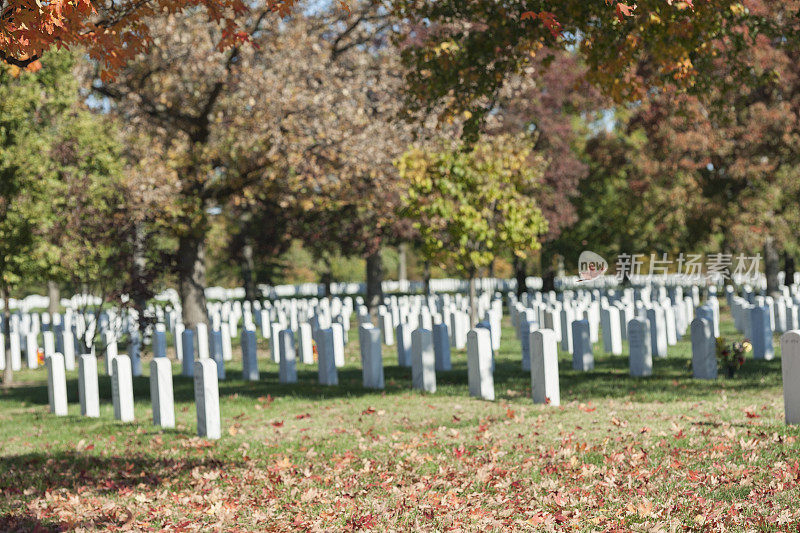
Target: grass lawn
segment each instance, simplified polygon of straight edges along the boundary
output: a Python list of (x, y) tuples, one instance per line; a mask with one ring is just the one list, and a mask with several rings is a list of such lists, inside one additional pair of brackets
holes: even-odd
[[(784, 426), (780, 358), (765, 363), (748, 360), (738, 377), (709, 382), (691, 380), (689, 338), (669, 350), (669, 358), (656, 360), (653, 378), (628, 378), (626, 356), (603, 355), (602, 344), (595, 345), (596, 370), (586, 373), (572, 372), (569, 354), (560, 353), (561, 407), (533, 405), (530, 399), (530, 377), (520, 369), (520, 345), (506, 321), (495, 370), (495, 403), (468, 398), (465, 353), (453, 351), (453, 372), (437, 373), (437, 393), (430, 396), (410, 391), (410, 369), (398, 369), (395, 347), (383, 347), (387, 390), (377, 393), (362, 389), (356, 330), (351, 328), (346, 367), (339, 370), (339, 387), (316, 385), (316, 367), (298, 365), (299, 383), (288, 387), (277, 383), (277, 366), (268, 360), (266, 342), (259, 349), (260, 383), (241, 382), (240, 350), (226, 369), (229, 380), (220, 383), (223, 438), (215, 443), (196, 437), (192, 380), (174, 376), (177, 430), (162, 431), (152, 426), (148, 377), (134, 379), (137, 422), (124, 425), (113, 420), (109, 377), (100, 377), (101, 418), (89, 419), (79, 417), (77, 374), (68, 372), (69, 416), (58, 418), (48, 413), (45, 369), (17, 372), (18, 386), (0, 393), (0, 530), (271, 530), (563, 530), (736, 530), (797, 530), (800, 519), (800, 429)], [(737, 339), (729, 314), (723, 313), (723, 335)]]

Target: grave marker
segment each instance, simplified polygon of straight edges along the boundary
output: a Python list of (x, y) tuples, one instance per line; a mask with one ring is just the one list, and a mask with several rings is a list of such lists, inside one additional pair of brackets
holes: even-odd
[(152, 360), (150, 364), (150, 390), (152, 406), (153, 420), (154, 425), (169, 428), (175, 428), (174, 403), (172, 373), (172, 366), (169, 360), (164, 357), (159, 357)]

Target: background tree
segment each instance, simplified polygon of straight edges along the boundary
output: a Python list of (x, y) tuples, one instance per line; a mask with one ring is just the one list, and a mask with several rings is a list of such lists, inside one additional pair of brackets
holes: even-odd
[(92, 59), (101, 63), (105, 77), (113, 74), (127, 61), (143, 51), (151, 41), (150, 26), (154, 19), (184, 12), (202, 12), (207, 22), (221, 28), (220, 48), (234, 45), (249, 38), (243, 25), (253, 11), (274, 11), (285, 17), (290, 11), (296, 0), (267, 0), (253, 4), (237, 0), (155, 0), (144, 2), (129, 0), (110, 2), (98, 2), (90, 0), (53, 0), (31, 4), (25, 0), (0, 0), (0, 59), (10, 66), (36, 69), (42, 66), (38, 62), (43, 53), (54, 46), (60, 48), (82, 46)]
[(458, 269), (470, 279), (471, 325), (477, 324), (476, 285), (475, 280), (479, 270), (487, 267), (501, 252), (523, 257), (540, 248), (539, 239), (547, 231), (547, 224), (533, 196), (528, 194), (542, 179), (546, 164), (541, 156), (533, 155), (530, 143), (518, 137), (499, 137), (478, 144), (466, 151), (445, 142), (437, 151), (426, 151), (416, 148), (409, 150), (397, 163), (400, 174), (407, 186), (405, 214), (415, 222), (415, 226), (421, 237), (423, 254), (431, 261), (443, 262), (452, 259)]

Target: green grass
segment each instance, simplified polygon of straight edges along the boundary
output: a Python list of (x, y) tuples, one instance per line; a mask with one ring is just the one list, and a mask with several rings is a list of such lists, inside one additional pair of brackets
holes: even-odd
[[(670, 349), (668, 359), (656, 359), (652, 378), (630, 379), (626, 356), (605, 356), (601, 343), (595, 346), (596, 370), (586, 373), (572, 371), (570, 356), (560, 352), (561, 407), (532, 405), (529, 376), (520, 369), (520, 345), (506, 322), (495, 368), (495, 403), (468, 398), (465, 353), (453, 351), (453, 371), (437, 374), (437, 394), (427, 395), (410, 390), (410, 369), (397, 368), (396, 347), (384, 347), (386, 391), (378, 392), (362, 389), (356, 329), (352, 330), (337, 388), (316, 385), (316, 367), (299, 365), (299, 384), (280, 385), (263, 340), (259, 350), (261, 382), (242, 382), (239, 350), (226, 369), (228, 380), (220, 383), (223, 438), (214, 443), (196, 437), (192, 380), (174, 376), (177, 429), (164, 431), (152, 426), (148, 377), (134, 379), (136, 423), (124, 424), (113, 421), (109, 378), (100, 377), (101, 418), (80, 418), (75, 373), (68, 373), (69, 417), (56, 418), (48, 413), (45, 369), (17, 373), (18, 386), (0, 393), (0, 530), (133, 529), (301, 530), (305, 529), (482, 530), (530, 529), (629, 530), (796, 529), (800, 516), (799, 429), (784, 426), (779, 357), (769, 362), (749, 360), (734, 380), (699, 381), (691, 379), (689, 337)], [(729, 315), (724, 314), (723, 335), (736, 338)]]

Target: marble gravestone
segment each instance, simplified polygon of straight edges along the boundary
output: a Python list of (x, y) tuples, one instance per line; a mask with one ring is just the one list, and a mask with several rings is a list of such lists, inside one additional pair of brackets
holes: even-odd
[(412, 333), (412, 388), (426, 392), (436, 393), (435, 358), (433, 343), (433, 336), (431, 330), (419, 328)]
[(495, 399), (492, 369), (492, 351), (490, 333), (486, 328), (474, 328), (467, 333), (467, 340), (468, 386), (470, 396), (492, 401)]
[(153, 358), (150, 364), (150, 390), (154, 425), (169, 428), (175, 428), (174, 402), (172, 375), (172, 366), (169, 360), (164, 357)]
[(215, 440), (221, 438), (221, 421), (218, 386), (216, 364), (211, 358), (195, 361), (194, 370), (194, 389), (198, 432), (198, 436)]
[(443, 323), (433, 325), (433, 343), (435, 359), (435, 371), (450, 371), (452, 368), (451, 362), (450, 339), (447, 325)]
[(631, 376), (638, 377), (644, 377), (651, 376), (653, 368), (650, 331), (651, 329), (647, 320), (640, 318), (634, 318), (629, 321), (627, 326), (629, 347), (629, 372)]
[(769, 309), (765, 306), (755, 306), (750, 310), (751, 324), (751, 340), (753, 352), (753, 358), (759, 360), (772, 360), (774, 356), (774, 350), (772, 332), (770, 325)]
[(191, 329), (185, 328), (181, 336), (181, 341), (183, 358), (182, 359), (182, 376), (189, 377), (193, 376), (195, 356), (194, 355), (194, 331)]
[(134, 404), (132, 380), (132, 372), (130, 359), (127, 355), (121, 354), (112, 359), (112, 399), (115, 419), (124, 422), (130, 422), (134, 420)]
[(619, 313), (617, 309), (613, 308), (605, 308), (601, 309), (601, 323), (604, 351), (615, 355), (622, 355), (622, 339)]
[(692, 349), (692, 370), (694, 379), (701, 379), (712, 380), (717, 378), (718, 366), (716, 352), (716, 340), (713, 335), (713, 331), (711, 323), (705, 318), (697, 317), (691, 323), (690, 330)]
[(279, 347), (280, 351), (279, 374), (279, 383), (297, 383), (296, 354), (294, 343), (294, 335), (292, 329), (285, 329), (279, 332)]
[(298, 327), (298, 348), (300, 361), (304, 364), (310, 365), (314, 363), (313, 342), (311, 325), (307, 323), (300, 323)]
[(48, 395), (50, 412), (58, 416), (67, 416), (67, 391), (65, 369), (64, 358), (62, 354), (58, 353), (54, 353), (46, 359), (46, 364), (48, 375)]
[(581, 371), (589, 371), (594, 369), (594, 361), (590, 339), (589, 322), (586, 320), (574, 320), (571, 325), (572, 341), (573, 369)]
[(243, 363), (243, 379), (247, 381), (259, 381), (259, 373), (257, 355), (257, 346), (256, 331), (249, 329), (244, 329), (242, 333), (241, 343)]
[(166, 358), (167, 354), (166, 347), (167, 349), (166, 328), (163, 323), (156, 324), (153, 340), (153, 346), (154, 358)]
[(800, 331), (794, 330), (786, 333), (781, 337), (781, 359), (784, 403), (785, 411), (785, 418), (786, 424), (800, 424)]
[(384, 375), (382, 361), (381, 344), (382, 330), (375, 328), (369, 324), (362, 324), (359, 328), (359, 342), (361, 354), (362, 366), (362, 377), (363, 387), (373, 389), (377, 389), (381, 390), (385, 388)]
[(338, 385), (338, 376), (335, 362), (334, 347), (335, 342), (333, 328), (327, 328), (320, 331), (320, 346), (318, 352), (318, 379), (320, 384), (328, 386), (333, 386)]
[(98, 378), (97, 359), (94, 355), (88, 354), (84, 354), (79, 357), (79, 398), (81, 411), (81, 415), (94, 418), (99, 417), (99, 395)]
[(411, 335), (411, 329), (410, 325), (401, 323), (396, 327), (396, 340), (398, 360), (398, 365), (401, 367), (411, 367), (411, 346), (412, 342)]
[(650, 340), (651, 352), (653, 356), (663, 358), (667, 357), (667, 352), (668, 346), (666, 333), (665, 314), (663, 308), (657, 306), (646, 310), (646, 315), (650, 329)]
[(534, 403), (560, 406), (560, 395), (557, 342), (555, 332), (550, 329), (540, 329), (529, 333), (530, 354), (531, 358), (530, 365), (532, 396)]

